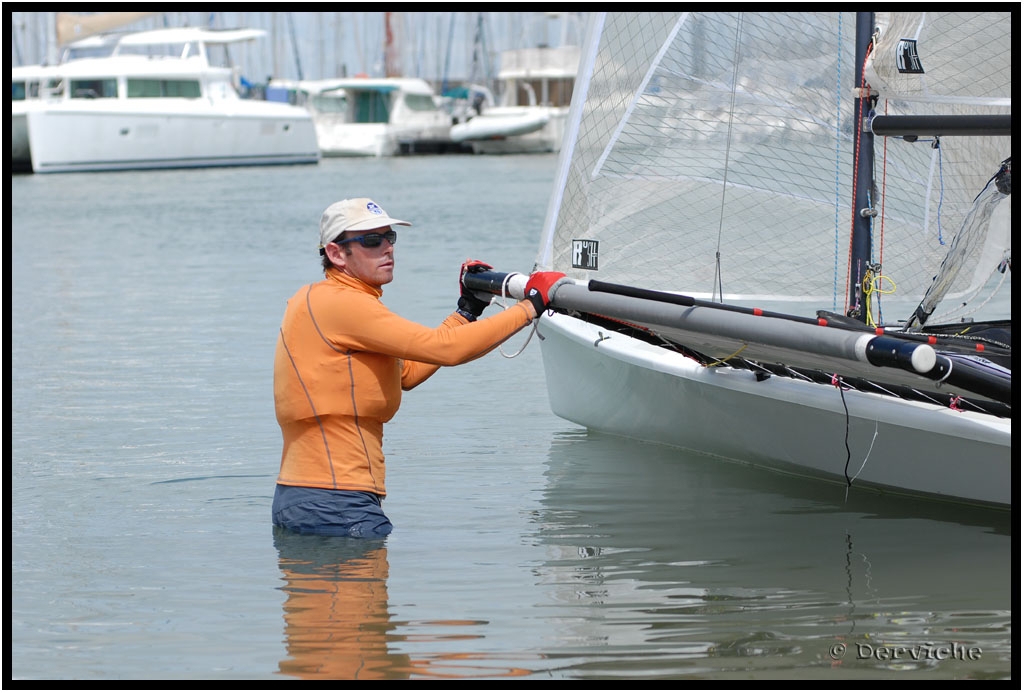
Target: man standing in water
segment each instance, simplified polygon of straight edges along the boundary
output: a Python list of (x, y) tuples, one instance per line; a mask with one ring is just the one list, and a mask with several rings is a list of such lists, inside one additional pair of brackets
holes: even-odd
[(386, 494), (383, 425), (397, 413), (403, 391), (413, 389), (442, 367), (464, 364), (489, 352), (540, 315), (547, 306), (552, 289), (565, 275), (553, 272), (536, 272), (526, 285), (527, 298), (486, 319), (477, 320), (489, 303), (463, 287), (463, 275), (490, 269), (486, 263), (467, 260), (461, 268), (459, 307), (436, 328), (429, 328), (396, 315), (381, 302), (382, 286), (393, 280), (396, 226), (411, 226), (410, 222), (394, 219), (368, 197), (338, 201), (325, 210), (320, 221), (320, 252), (326, 279), (303, 287), (288, 301), (277, 342), (274, 369), (275, 412), (283, 436), (283, 452), (272, 509), (273, 524), (296, 532), (355, 537), (388, 536), (393, 526), (381, 507)]

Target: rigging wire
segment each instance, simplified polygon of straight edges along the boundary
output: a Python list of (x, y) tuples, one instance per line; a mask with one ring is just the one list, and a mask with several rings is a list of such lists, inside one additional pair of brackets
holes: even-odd
[[(942, 168), (942, 150), (939, 136), (932, 139), (916, 140), (923, 143), (930, 143), (933, 150), (928, 176), (928, 181), (924, 197), (926, 201), (931, 199), (933, 182), (937, 180), (939, 185), (939, 195), (936, 210), (937, 240), (940, 246), (944, 246), (945, 242), (942, 236), (942, 210), (944, 194), (944, 184)], [(930, 220), (929, 216), (925, 210), (924, 219), (924, 229), (927, 234), (930, 228)], [(937, 167), (938, 175), (934, 174)]]
[(842, 87), (843, 81), (842, 77), (843, 39), (843, 28), (842, 13), (839, 12), (837, 37), (836, 84), (835, 142), (834, 217), (834, 256), (832, 310), (837, 312), (838, 306), (838, 294), (839, 243), (840, 235), (839, 215), (841, 192), (840, 172), (841, 164), (841, 138), (842, 108), (843, 94)]
[[(878, 261), (877, 265), (879, 272), (884, 265), (885, 237), (885, 209), (887, 176), (888, 148), (889, 139), (886, 135), (883, 139), (882, 150), (882, 162), (881, 189), (877, 192), (872, 185), (872, 196), (871, 203), (872, 209), (876, 201), (879, 206), (878, 215), (878, 231), (879, 235), (878, 250)], [(884, 324), (880, 298), (877, 305), (878, 324)], [(868, 323), (874, 325), (871, 313), (870, 304), (867, 305), (866, 312)], [(888, 115), (888, 99), (883, 106), (883, 112)], [(895, 282), (889, 279), (894, 291), (884, 293), (895, 293)], [(872, 221), (872, 236), (874, 233), (874, 225)]]
[(740, 59), (740, 47), (742, 34), (743, 14), (739, 15), (734, 45), (733, 62), (733, 74), (731, 86), (729, 114), (726, 141), (725, 156), (719, 214), (718, 234), (715, 258), (715, 279), (718, 285), (712, 287), (712, 300), (717, 290), (720, 302), (724, 302), (724, 291), (722, 285), (721, 260), (722, 234), (725, 215), (725, 198), (728, 190), (729, 168), (736, 99), (738, 84), (738, 75)]
[(939, 240), (939, 246), (945, 246), (946, 242), (942, 240), (942, 203), (945, 197), (945, 181), (942, 175), (942, 147), (937, 136), (932, 147), (935, 151), (935, 157), (939, 163), (939, 203), (935, 208), (935, 224), (938, 228)]
[(848, 479), (847, 493), (852, 484), (859, 476), (865, 467), (873, 449), (873, 447), (878, 436), (878, 421), (876, 418), (875, 423), (875, 430), (871, 442), (860, 467), (854, 475), (853, 477)]
[[(503, 357), (511, 359), (517, 357), (523, 353), (537, 331), (539, 324), (539, 316), (532, 321), (533, 325), (527, 336), (526, 340), (518, 350), (511, 354), (506, 354), (503, 347), (503, 344), (499, 345), (499, 352)], [(501, 302), (503, 298), (516, 300), (511, 295), (508, 288), (509, 282), (516, 273), (509, 273), (502, 282), (501, 292), (498, 298), (498, 304), (505, 308), (509, 307), (508, 304)]]

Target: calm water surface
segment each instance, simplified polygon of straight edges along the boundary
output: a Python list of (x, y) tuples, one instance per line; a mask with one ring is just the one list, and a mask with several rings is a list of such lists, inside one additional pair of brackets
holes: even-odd
[(385, 288), (384, 301), (406, 317), (436, 325), (456, 306), (458, 265), (471, 256), (505, 271), (530, 271), (557, 161), (552, 157), (448, 157), (323, 161), (320, 166), (13, 177), (9, 197), (10, 463), (10, 660), (13, 679), (534, 679), (882, 679), (890, 681), (1015, 678), (1017, 517), (892, 498), (784, 476), (586, 431), (550, 414), (537, 337), (525, 330), (480, 361), (442, 372), (410, 394), (386, 432), (389, 495), (385, 506), (397, 529), (380, 543), (273, 533), (268, 517), (281, 448), (272, 402), (272, 353), (285, 302), (301, 285), (320, 279), (316, 226), (323, 207), (340, 198), (366, 195), (416, 226), (399, 231), (396, 280)]

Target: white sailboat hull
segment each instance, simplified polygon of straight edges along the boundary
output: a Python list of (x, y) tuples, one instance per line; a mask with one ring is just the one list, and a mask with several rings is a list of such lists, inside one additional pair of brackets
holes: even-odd
[(377, 157), (393, 155), (397, 148), (386, 123), (355, 123), (339, 122), (331, 116), (314, 116), (316, 121), (317, 139), (322, 155), (326, 157)]
[(775, 376), (759, 381), (752, 372), (728, 368), (706, 368), (681, 355), (561, 314), (544, 316), (539, 329), (551, 408), (556, 415), (591, 429), (672, 446), (775, 470), (843, 482), (849, 477), (855, 485), (908, 494), (938, 497), (978, 504), (1008, 506), (1011, 502), (1011, 420), (878, 395), (852, 391)]
[(301, 110), (282, 105), (279, 113), (271, 103), (232, 99), (213, 106), (203, 99), (183, 99), (171, 109), (167, 99), (153, 99), (153, 104), (143, 103), (128, 105), (118, 100), (100, 100), (53, 104), (29, 112), (27, 118), (29, 145), (33, 169), (36, 173), (254, 165), (315, 163), (320, 159), (312, 119)]
[(383, 123), (362, 123), (340, 122), (331, 116), (314, 116), (319, 146), (323, 157), (373, 157), (396, 156), (406, 151), (413, 153), (420, 150), (429, 151), (442, 148), (450, 142), (445, 123), (442, 128), (433, 127), (399, 126)]

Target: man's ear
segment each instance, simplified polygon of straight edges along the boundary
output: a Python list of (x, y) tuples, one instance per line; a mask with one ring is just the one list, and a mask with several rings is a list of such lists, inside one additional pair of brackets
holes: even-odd
[(340, 269), (344, 269), (346, 265), (346, 257), (344, 252), (338, 244), (332, 242), (325, 246), (325, 253), (334, 265)]

